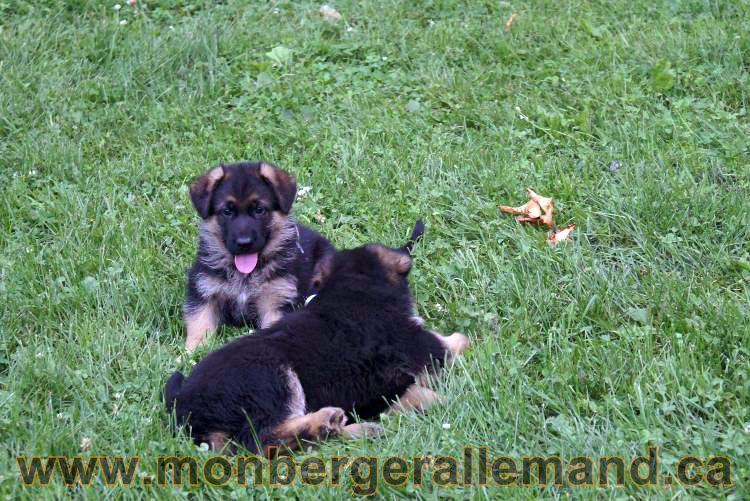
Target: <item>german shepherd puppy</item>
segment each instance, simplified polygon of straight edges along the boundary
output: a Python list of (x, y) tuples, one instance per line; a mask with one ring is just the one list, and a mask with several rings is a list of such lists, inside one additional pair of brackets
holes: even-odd
[(353, 414), (365, 419), (375, 418), (384, 411), (426, 407), (439, 397), (423, 385), (423, 377), (468, 347), (468, 338), (459, 332), (446, 337), (424, 328), (421, 319), (415, 317), (407, 277), (411, 264), (407, 246), (396, 249), (377, 244), (369, 244), (350, 250), (336, 252), (319, 267), (320, 288), (316, 297), (304, 308), (285, 316), (269, 328), (239, 338), (202, 358), (186, 380), (178, 370), (167, 381), (163, 394), (167, 410), (175, 410), (178, 423), (187, 425), (195, 442), (207, 442), (215, 449), (222, 449), (230, 439), (257, 453), (267, 454), (271, 445), (294, 447), (299, 440), (312, 441), (334, 433), (352, 438), (378, 430), (376, 423), (345, 424)]
[(201, 219), (196, 259), (187, 274), (187, 286), (183, 312), (187, 328), (186, 349), (189, 353), (204, 340), (206, 333), (224, 324), (239, 325), (254, 324), (266, 328), (307, 297), (314, 268), (319, 261), (334, 250), (333, 246), (319, 233), (293, 221), (289, 216), (296, 194), (296, 181), (290, 174), (266, 162), (243, 162), (215, 167), (194, 181), (190, 191), (191, 200)]

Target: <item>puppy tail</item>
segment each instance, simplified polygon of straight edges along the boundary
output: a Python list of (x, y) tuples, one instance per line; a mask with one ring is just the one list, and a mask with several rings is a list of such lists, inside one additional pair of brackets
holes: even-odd
[(405, 245), (400, 248), (408, 254), (412, 254), (411, 253), (413, 246), (424, 234), (425, 226), (422, 219), (418, 219), (415, 224), (411, 234)]
[(174, 405), (177, 397), (180, 392), (184, 377), (179, 371), (175, 371), (166, 382), (163, 392), (163, 398), (167, 412), (171, 414), (174, 408)]

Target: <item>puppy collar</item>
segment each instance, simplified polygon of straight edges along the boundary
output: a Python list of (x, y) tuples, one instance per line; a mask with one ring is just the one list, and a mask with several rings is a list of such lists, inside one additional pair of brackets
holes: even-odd
[(306, 298), (304, 302), (304, 306), (308, 306), (308, 304), (318, 295), (316, 294), (312, 294)]

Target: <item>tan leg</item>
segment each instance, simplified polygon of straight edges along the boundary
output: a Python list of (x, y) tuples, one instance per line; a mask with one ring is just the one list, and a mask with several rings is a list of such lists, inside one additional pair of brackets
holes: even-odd
[(270, 435), (270, 440), (264, 442), (264, 447), (279, 444), (284, 444), (290, 447), (296, 445), (298, 439), (311, 441), (325, 438), (329, 435), (341, 433), (347, 419), (343, 409), (336, 407), (324, 407), (315, 412), (289, 418), (274, 428)]
[(210, 302), (202, 306), (193, 313), (186, 317), (187, 336), (186, 337), (185, 350), (190, 353), (205, 340), (207, 332), (215, 330), (218, 326), (218, 317), (215, 305)]
[(361, 423), (356, 423), (344, 426), (340, 433), (342, 437), (348, 440), (354, 440), (367, 437), (373, 437), (381, 434), (384, 430), (381, 424), (370, 422), (363, 422)]
[(448, 336), (444, 336), (435, 331), (429, 331), (436, 336), (450, 354), (449, 361), (451, 361), (468, 347), (470, 343), (468, 337), (461, 333), (456, 332)]
[[(390, 412), (403, 412), (415, 409), (424, 411), (433, 404), (443, 400), (441, 396), (432, 390), (425, 388), (431, 375), (425, 372), (416, 376), (416, 383), (408, 387), (404, 394), (400, 396), (399, 401), (393, 403), (390, 408)], [(441, 343), (448, 352), (448, 363), (452, 361), (469, 346), (469, 341), (468, 337), (461, 333), (454, 333), (449, 336), (444, 336), (435, 331), (430, 331)]]
[(204, 439), (209, 445), (213, 451), (220, 451), (224, 449), (227, 445), (229, 441), (229, 435), (224, 432), (217, 431), (215, 432), (211, 432), (206, 435)]
[(434, 403), (442, 401), (442, 397), (434, 391), (419, 385), (415, 383), (407, 388), (404, 394), (400, 396), (398, 400), (391, 405), (390, 412), (406, 412), (412, 410), (417, 410), (424, 411)]

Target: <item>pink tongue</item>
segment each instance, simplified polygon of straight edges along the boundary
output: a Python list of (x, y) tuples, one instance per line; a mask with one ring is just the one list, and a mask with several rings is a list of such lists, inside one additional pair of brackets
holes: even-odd
[(237, 269), (240, 273), (247, 274), (253, 271), (257, 264), (258, 256), (257, 252), (252, 254), (243, 254), (235, 255), (234, 260), (235, 265)]

